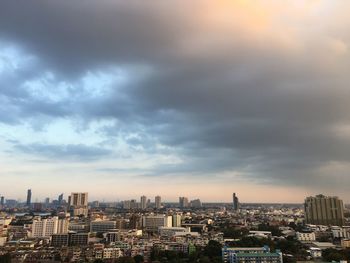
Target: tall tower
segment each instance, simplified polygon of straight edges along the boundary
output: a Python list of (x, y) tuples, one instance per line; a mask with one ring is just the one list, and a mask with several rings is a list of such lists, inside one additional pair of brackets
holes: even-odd
[(237, 196), (236, 197), (236, 193), (233, 193), (233, 209), (234, 211), (238, 211), (239, 209), (239, 200)]
[(31, 205), (31, 201), (32, 193), (31, 189), (28, 189), (27, 192), (27, 196), (26, 205), (29, 206)]
[(325, 196), (321, 194), (312, 197), (307, 197), (304, 204), (305, 210), (305, 221), (307, 224), (326, 225), (335, 225), (340, 226), (344, 225), (344, 212), (343, 201), (337, 197)]
[(145, 196), (141, 196), (140, 201), (141, 208), (140, 206), (141, 209), (146, 209), (147, 207), (147, 197)]
[(161, 196), (156, 196), (155, 199), (155, 207), (156, 209), (160, 209), (161, 207)]

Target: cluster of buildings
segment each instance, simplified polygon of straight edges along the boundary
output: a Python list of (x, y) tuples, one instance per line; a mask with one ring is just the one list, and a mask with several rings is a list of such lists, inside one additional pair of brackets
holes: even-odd
[[(305, 198), (304, 207), (298, 205), (240, 204), (237, 194), (233, 192), (231, 204), (218, 204), (212, 205), (204, 204), (198, 199), (190, 201), (185, 197), (180, 197), (178, 204), (163, 204), (160, 196), (156, 196), (153, 203), (145, 196), (141, 196), (139, 203), (135, 200), (123, 201), (118, 204), (102, 204), (88, 201), (88, 193), (71, 193), (66, 202), (63, 198), (63, 193), (51, 202), (47, 200), (40, 206), (31, 203), (32, 191), (28, 190), (26, 203), (15, 207), (4, 204), (0, 216), (0, 254), (11, 253), (14, 259), (23, 262), (36, 262), (37, 258), (54, 261), (62, 260), (74, 262), (78, 261), (111, 260), (124, 256), (141, 255), (146, 262), (151, 262), (151, 255), (153, 250), (180, 252), (185, 255), (190, 255), (196, 251), (202, 250), (212, 239), (222, 245), (222, 258), (224, 262), (236, 263), (240, 262), (253, 263), (261, 262), (272, 263), (282, 263), (285, 256), (280, 250), (271, 251), (269, 247), (245, 247), (231, 245), (237, 240), (224, 236), (225, 228), (232, 228), (247, 232), (243, 235), (260, 239), (280, 240), (290, 238), (305, 245), (311, 258), (321, 258), (323, 249), (330, 248), (342, 249), (350, 247), (350, 227), (344, 216), (344, 206), (339, 198), (320, 195)], [(264, 224), (279, 230), (277, 234), (268, 229), (259, 229)]]

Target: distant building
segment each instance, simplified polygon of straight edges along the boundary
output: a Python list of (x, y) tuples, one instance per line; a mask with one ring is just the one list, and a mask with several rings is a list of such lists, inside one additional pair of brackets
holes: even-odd
[(81, 233), (69, 232), (69, 246), (86, 246), (88, 244), (88, 240), (89, 234), (87, 233)]
[(138, 208), (138, 204), (137, 204), (136, 200), (124, 200), (123, 202), (122, 200), (122, 205), (123, 209), (134, 209)]
[(236, 193), (233, 193), (233, 209), (234, 211), (238, 211), (239, 209), (239, 200), (237, 196), (236, 197)]
[(350, 248), (350, 239), (342, 239), (341, 242), (341, 247), (344, 248)]
[(69, 206), (83, 206), (87, 207), (88, 205), (88, 193), (84, 192), (86, 193), (71, 193), (70, 200)]
[(59, 195), (58, 198), (58, 204), (61, 205), (62, 205), (63, 201), (63, 193)]
[(1, 206), (4, 206), (5, 202), (5, 197), (3, 196), (1, 196), (0, 203)]
[(52, 236), (53, 234), (57, 234), (58, 226), (58, 217), (54, 217), (50, 218), (46, 218), (42, 219), (43, 218), (37, 218), (33, 220), (32, 227), (32, 232), (31, 237), (36, 238), (48, 238)]
[(88, 214), (88, 193), (86, 192), (82, 193), (71, 193), (71, 194), (68, 199), (70, 208), (73, 215), (73, 216), (77, 216), (84, 215), (86, 218)]
[(116, 229), (116, 221), (108, 220), (95, 220), (97, 221), (92, 221), (91, 224), (90, 231), (93, 232), (101, 233), (105, 233), (111, 230)]
[(162, 205), (161, 202), (161, 196), (156, 196), (155, 199), (155, 207), (156, 209), (160, 209)]
[(228, 263), (239, 263), (243, 262), (248, 263), (283, 263), (282, 254), (278, 249), (275, 253), (270, 252), (269, 247), (265, 246), (266, 247), (256, 248), (252, 247), (250, 248), (230, 247), (226, 247), (222, 248), (222, 256), (223, 262)]
[(200, 199), (194, 199), (196, 200), (192, 200), (190, 203), (190, 206), (194, 208), (201, 208), (202, 207), (202, 203), (201, 203)]
[(119, 241), (121, 240), (121, 236), (120, 231), (118, 231), (114, 230), (114, 231), (107, 232), (105, 235), (106, 242), (109, 244), (109, 243)]
[(82, 233), (72, 232), (71, 230), (71, 232), (64, 234), (53, 234), (51, 238), (51, 245), (55, 247), (70, 246), (86, 246), (88, 243), (88, 238), (89, 234), (87, 233)]
[(147, 208), (147, 197), (145, 196), (141, 196), (140, 201), (140, 208), (144, 210), (145, 209)]
[(57, 229), (57, 233), (60, 234), (68, 233), (69, 227), (69, 222), (66, 218), (62, 218), (60, 219), (59, 217), (58, 222)]
[(31, 201), (32, 193), (31, 189), (29, 189), (28, 188), (27, 193), (26, 205), (29, 206), (31, 205)]
[(15, 207), (17, 205), (17, 201), (13, 199), (7, 199), (6, 202), (6, 206), (11, 207)]
[(59, 247), (68, 246), (69, 242), (69, 237), (68, 233), (66, 234), (53, 234), (51, 238), (51, 246), (55, 247)]
[(159, 227), (159, 234), (160, 236), (164, 236), (171, 237), (178, 233), (188, 232), (189, 234), (189, 230), (187, 228), (181, 227)]
[(344, 225), (344, 212), (343, 201), (337, 197), (333, 197), (325, 196), (320, 194), (314, 197), (307, 197), (304, 204), (305, 212), (305, 220), (306, 224), (327, 225), (333, 225), (340, 226)]
[(147, 231), (157, 232), (159, 227), (172, 227), (172, 218), (171, 216), (163, 215), (150, 215), (146, 216), (143, 216), (142, 219), (142, 224), (143, 228)]
[(307, 242), (315, 241), (316, 240), (316, 236), (314, 232), (310, 231), (305, 231), (301, 232), (296, 232), (296, 237), (298, 241)]
[(38, 202), (34, 203), (33, 204), (33, 210), (37, 212), (42, 211), (43, 205), (42, 203), (36, 203)]
[(181, 227), (182, 220), (182, 216), (178, 214), (174, 214), (173, 216), (172, 214), (172, 226), (175, 227)]
[(189, 206), (189, 202), (187, 197), (179, 197), (179, 207), (182, 208), (188, 208)]

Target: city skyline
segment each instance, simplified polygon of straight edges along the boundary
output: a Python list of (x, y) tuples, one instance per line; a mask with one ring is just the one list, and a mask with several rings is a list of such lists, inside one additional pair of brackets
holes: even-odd
[(26, 199), (25, 191), (32, 188), (31, 202), (76, 191), (92, 193), (89, 199), (108, 200), (139, 198), (135, 193), (139, 193), (148, 197), (161, 196), (163, 200), (176, 200), (183, 195), (206, 202), (230, 202), (234, 191), (242, 202), (303, 203), (304, 197), (319, 194), (340, 196), (345, 203), (350, 202), (348, 187), (350, 183), (350, 92), (348, 87), (350, 62), (349, 3), (324, 0), (306, 2), (284, 1), (197, 1), (144, 1), (136, 4), (120, 0), (100, 0), (54, 1), (44, 4), (38, 0), (20, 2), (0, 1), (0, 193), (6, 197)]
[[(190, 207), (192, 202), (198, 200), (204, 203), (220, 203), (231, 204), (234, 210), (239, 210), (240, 204), (270, 204), (303, 204), (309, 196), (300, 196), (301, 202), (273, 202), (263, 201), (263, 199), (248, 201), (238, 201), (237, 191), (231, 195), (231, 200), (207, 200), (197, 196), (188, 195), (184, 196), (183, 195), (179, 195), (175, 197), (168, 197), (168, 195), (151, 194), (147, 196), (143, 195), (131, 195), (123, 197), (114, 196), (115, 198), (108, 199), (104, 199), (95, 198), (92, 192), (92, 198), (88, 197), (88, 202), (92, 204), (93, 202), (98, 201), (98, 202), (115, 203), (129, 201), (133, 201), (137, 204), (140, 204), (142, 209), (143, 208), (147, 207), (147, 203), (148, 199), (153, 205), (157, 203), (157, 198), (159, 198), (159, 204), (168, 203), (179, 203), (181, 207), (185, 203), (184, 207)], [(46, 203), (46, 200), (55, 201), (60, 204), (59, 200), (61, 195), (67, 196), (67, 199), (63, 199), (68, 205), (70, 202), (71, 194), (80, 194), (76, 192), (71, 192), (63, 193), (55, 195), (47, 195), (44, 197), (36, 197), (34, 191), (34, 202), (32, 199), (31, 204), (38, 203)], [(28, 206), (27, 202), (28, 192), (26, 198), (22, 198), (11, 195), (9, 196), (4, 196), (4, 194), (0, 193), (0, 197), (4, 197), (5, 199), (14, 200)], [(338, 198), (343, 199), (342, 197), (335, 194), (326, 195), (326, 196)], [(324, 196), (324, 193), (317, 193), (313, 195), (320, 196)], [(90, 196), (91, 193), (85, 192), (79, 193)], [(350, 202), (345, 201), (344, 205), (350, 204)], [(236, 204), (238, 204), (238, 209), (234, 209)], [(32, 194), (32, 189), (27, 189), (30, 190), (30, 194)], [(145, 205), (142, 206), (143, 201)]]

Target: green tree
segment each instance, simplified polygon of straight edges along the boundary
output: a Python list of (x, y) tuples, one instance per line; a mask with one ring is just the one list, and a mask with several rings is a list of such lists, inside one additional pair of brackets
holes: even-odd
[(139, 263), (144, 262), (144, 257), (140, 255), (136, 255), (134, 258), (135, 263)]
[(11, 263), (11, 256), (9, 253), (1, 256), (0, 257), (0, 263)]
[(131, 257), (130, 257), (124, 256), (126, 257), (122, 257), (117, 260), (117, 263), (135, 263), (135, 260)]
[(210, 257), (208, 258), (212, 259), (216, 257), (221, 257), (222, 253), (222, 246), (219, 242), (212, 240), (210, 240), (208, 244), (204, 249), (204, 255)]

